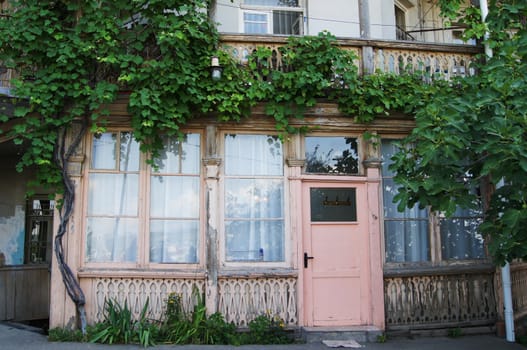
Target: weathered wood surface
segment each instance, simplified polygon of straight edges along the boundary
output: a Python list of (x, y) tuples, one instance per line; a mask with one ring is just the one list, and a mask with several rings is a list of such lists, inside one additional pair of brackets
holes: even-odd
[(44, 265), (30, 265), (26, 266), (22, 266), (4, 267), (0, 268), (0, 320), (26, 321), (30, 320), (45, 319), (49, 317), (50, 279), (48, 266)]
[(385, 277), (384, 287), (385, 291), (385, 301), (386, 325), (388, 329), (413, 328), (425, 328), (438, 325), (445, 326), (491, 325), (495, 323), (497, 316), (497, 309), (494, 282), (494, 271), (486, 271), (440, 274), (420, 274)]

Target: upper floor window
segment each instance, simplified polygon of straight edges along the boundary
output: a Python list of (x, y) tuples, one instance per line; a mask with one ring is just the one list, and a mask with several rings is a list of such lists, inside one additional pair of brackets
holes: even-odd
[(245, 262), (250, 261), (281, 262), (285, 260), (284, 188), (284, 174), (283, 147), (281, 142), (277, 136), (268, 135), (230, 134), (225, 136), (225, 183), (224, 214), (225, 236), (225, 259), (230, 262), (241, 261)]
[(298, 0), (244, 0), (242, 14), (243, 32), (247, 34), (269, 34), (292, 35), (299, 35), (303, 33), (303, 8), (299, 7)]
[(153, 169), (142, 165), (139, 144), (128, 131), (95, 134), (92, 139), (89, 175), (86, 228), (86, 262), (147, 263), (197, 263), (200, 232), (200, 134), (187, 134), (183, 140), (165, 137), (163, 147)]
[(305, 173), (332, 174), (344, 174), (353, 175), (358, 174), (359, 170), (358, 144), (356, 138), (350, 137), (320, 136), (307, 136), (305, 139), (305, 152), (306, 162)]
[(393, 179), (394, 174), (389, 168), (391, 157), (398, 151), (394, 140), (384, 139), (381, 143), (381, 149), (383, 160), (382, 174), (384, 215), (385, 261), (391, 263), (428, 262), (437, 263), (441, 261), (482, 259), (486, 257), (483, 238), (478, 230), (478, 226), (482, 219), (482, 214), (481, 210), (458, 208), (452, 217), (446, 218), (438, 213), (432, 213), (427, 209), (420, 209), (417, 205), (410, 209), (406, 208), (402, 213), (398, 211), (397, 204), (393, 202), (393, 198), (398, 191)]

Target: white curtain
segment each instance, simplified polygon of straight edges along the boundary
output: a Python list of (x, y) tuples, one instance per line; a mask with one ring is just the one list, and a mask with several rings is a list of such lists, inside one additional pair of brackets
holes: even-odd
[(89, 177), (88, 194), (87, 245), (86, 249), (88, 261), (97, 262), (135, 262), (137, 257), (139, 178), (139, 145), (132, 137), (131, 133), (104, 133), (100, 135), (95, 135), (93, 139), (91, 170)]
[(225, 216), (226, 258), (230, 261), (284, 261), (284, 240), (283, 197), (283, 159), (282, 144), (276, 137), (261, 135), (227, 135), (225, 139), (225, 165), (227, 178), (225, 182)]
[(154, 169), (151, 177), (150, 198), (150, 261), (158, 263), (198, 263), (200, 190), (200, 180), (199, 176), (200, 162), (200, 134), (187, 134), (183, 141), (173, 137), (164, 137), (164, 148), (157, 162), (158, 170)]

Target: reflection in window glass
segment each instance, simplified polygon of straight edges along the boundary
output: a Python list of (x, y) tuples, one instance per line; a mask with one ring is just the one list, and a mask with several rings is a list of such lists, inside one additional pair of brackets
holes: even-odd
[(259, 175), (263, 176), (270, 175), (283, 175), (283, 155), (282, 144), (277, 136), (263, 135), (227, 135), (225, 139), (225, 167), (226, 175)]
[(170, 137), (166, 136), (162, 137), (163, 143), (163, 148), (160, 152), (159, 157), (154, 160), (155, 167), (154, 171), (165, 174), (173, 173), (190, 174), (198, 174), (200, 165), (200, 134), (186, 134), (181, 141), (176, 137)]
[(284, 192), (282, 144), (276, 136), (257, 135), (225, 135), (225, 166), (226, 170), (225, 189), (225, 237), (226, 261), (283, 261), (285, 256), (284, 237)]
[(335, 174), (357, 174), (359, 170), (357, 138), (347, 137), (305, 137), (306, 173)]
[(94, 169), (108, 169), (108, 170), (116, 168), (116, 151), (117, 143), (116, 139), (117, 135), (116, 133), (103, 133), (101, 134), (96, 134), (93, 139), (92, 148), (92, 157), (91, 168)]
[(442, 258), (446, 260), (479, 259), (485, 258), (484, 240), (478, 228), (482, 221), (482, 214), (481, 210), (462, 209), (458, 208), (452, 217), (440, 219), (440, 227)]

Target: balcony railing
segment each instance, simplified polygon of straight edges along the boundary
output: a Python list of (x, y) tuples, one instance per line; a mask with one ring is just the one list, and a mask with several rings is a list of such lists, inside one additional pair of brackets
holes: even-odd
[[(476, 55), (482, 52), (482, 48), (477, 46), (453, 44), (437, 44), (413, 42), (355, 39), (341, 39), (337, 41), (344, 49), (354, 51), (358, 58), (354, 63), (359, 68), (359, 72), (375, 71), (388, 72), (399, 74), (409, 71), (424, 72), (430, 78), (450, 79), (455, 76), (475, 75), (475, 70), (472, 64), (476, 59)], [(269, 68), (280, 70), (285, 68), (279, 48), (286, 44), (286, 38), (273, 36), (227, 35), (221, 35), (222, 48), (230, 53), (242, 64), (247, 63), (249, 55), (259, 48), (271, 49), (272, 55), (269, 59)]]

